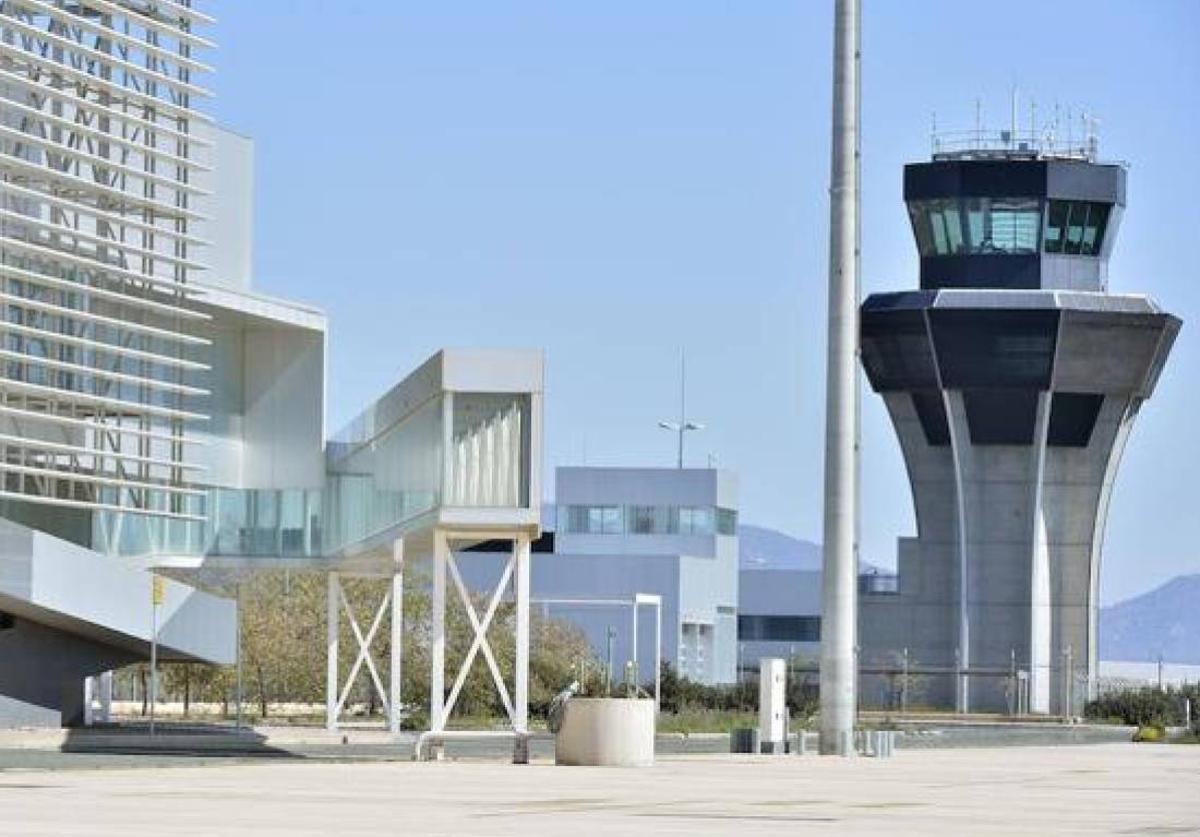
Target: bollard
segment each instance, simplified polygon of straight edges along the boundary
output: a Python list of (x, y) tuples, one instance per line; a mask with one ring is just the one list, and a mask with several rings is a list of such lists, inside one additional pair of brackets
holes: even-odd
[(781, 754), (786, 751), (787, 733), (786, 680), (786, 660), (775, 658), (762, 658), (760, 662), (759, 715), (759, 736), (761, 752), (769, 754)]
[(529, 764), (529, 738), (528, 734), (518, 733), (514, 740), (514, 746), (512, 764), (525, 765)]
[(730, 752), (737, 754), (756, 754), (760, 752), (759, 733), (758, 728), (736, 728), (731, 731), (730, 742)]

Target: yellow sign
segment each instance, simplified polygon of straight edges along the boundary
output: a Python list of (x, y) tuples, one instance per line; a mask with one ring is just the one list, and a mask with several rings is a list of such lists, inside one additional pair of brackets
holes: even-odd
[(162, 605), (165, 597), (165, 581), (161, 576), (155, 575), (152, 578), (152, 603), (156, 606)]

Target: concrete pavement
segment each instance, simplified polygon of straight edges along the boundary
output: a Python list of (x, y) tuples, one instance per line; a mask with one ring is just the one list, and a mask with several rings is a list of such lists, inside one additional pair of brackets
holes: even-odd
[(1, 830), (5, 835), (80, 835), (145, 833), (164, 836), (211, 834), (300, 835), (501, 835), (786, 834), (835, 828), (841, 833), (1001, 834), (1200, 833), (1200, 810), (1194, 793), (1200, 770), (1200, 746), (1115, 744), (1084, 747), (910, 751), (887, 760), (804, 757), (689, 756), (663, 758), (655, 768), (640, 770), (559, 768), (543, 762), (524, 767), (492, 762), (358, 763), (275, 761), (164, 769), (45, 771), (0, 772)]

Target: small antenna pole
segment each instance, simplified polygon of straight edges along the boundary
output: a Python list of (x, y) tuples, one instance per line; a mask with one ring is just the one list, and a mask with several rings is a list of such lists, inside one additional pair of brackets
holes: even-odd
[(976, 97), (975, 103), (976, 127), (976, 143), (977, 147), (982, 146), (983, 132), (981, 97)]
[(1010, 130), (1010, 148), (1015, 147), (1016, 138), (1018, 123), (1017, 117), (1018, 107), (1018, 95), (1015, 83), (1011, 90), (1011, 107)]

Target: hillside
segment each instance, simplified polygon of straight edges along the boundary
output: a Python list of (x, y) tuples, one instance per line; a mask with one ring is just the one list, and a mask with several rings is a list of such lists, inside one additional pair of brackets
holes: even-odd
[(1102, 609), (1099, 618), (1100, 657), (1105, 660), (1122, 661), (1155, 661), (1161, 655), (1165, 661), (1181, 664), (1200, 664), (1200, 574), (1178, 577), (1147, 593)]
[(744, 569), (786, 569), (821, 570), (822, 550), (819, 544), (795, 538), (775, 530), (757, 526), (743, 524), (738, 526), (740, 567)]

